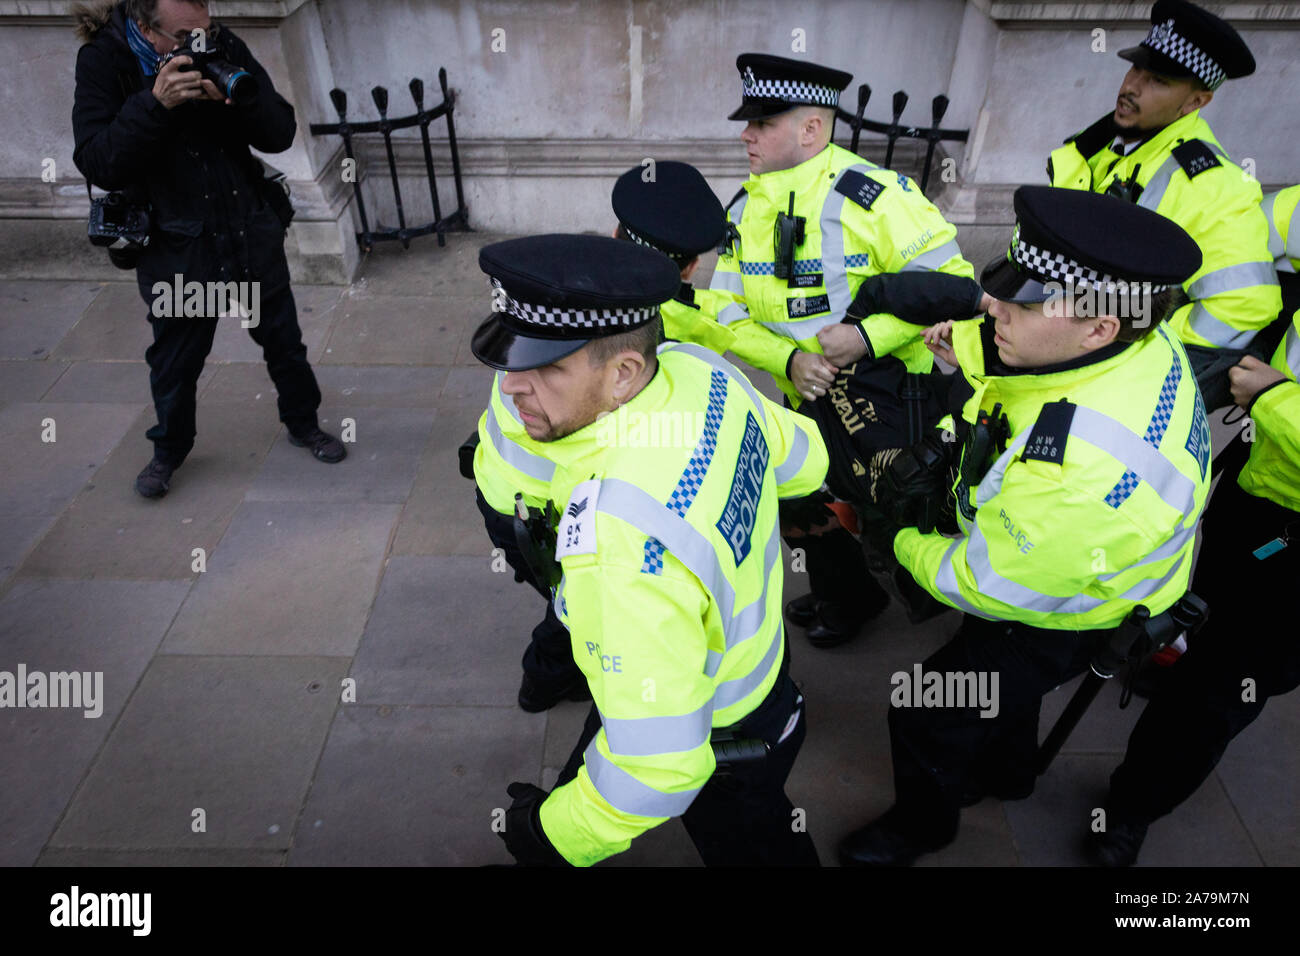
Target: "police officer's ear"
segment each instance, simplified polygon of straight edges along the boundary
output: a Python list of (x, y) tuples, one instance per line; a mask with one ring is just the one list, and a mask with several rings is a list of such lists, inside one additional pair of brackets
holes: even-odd
[(689, 282), (692, 276), (696, 270), (699, 264), (699, 257), (697, 256), (682, 265), (681, 270), (681, 278), (683, 282)]
[(1123, 326), (1120, 319), (1111, 315), (1101, 315), (1088, 323), (1089, 327), (1081, 343), (1082, 347), (1087, 351), (1094, 351), (1105, 347), (1115, 342)]
[(1209, 104), (1213, 98), (1214, 93), (1197, 80), (1192, 80), (1193, 89), (1180, 108), (1179, 117), (1184, 116)]

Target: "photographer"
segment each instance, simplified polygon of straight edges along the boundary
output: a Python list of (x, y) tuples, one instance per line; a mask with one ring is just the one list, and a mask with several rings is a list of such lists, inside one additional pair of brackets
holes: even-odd
[[(302, 342), (283, 244), (292, 209), (281, 187), (268, 179), (249, 147), (274, 154), (289, 149), (296, 132), (293, 108), (275, 91), (268, 75), (237, 36), (212, 21), (202, 0), (125, 0), (77, 9), (79, 39), (73, 119), (76, 164), (89, 182), (108, 190), (123, 190), (128, 202), (149, 205), (150, 231), (135, 263), (140, 294), (149, 305), (154, 341), (146, 353), (158, 423), (146, 433), (154, 443), (154, 458), (136, 479), (136, 491), (151, 499), (166, 494), (173, 473), (194, 445), (196, 385), (222, 312), (251, 316), (242, 323), (260, 346), (278, 393), (279, 412), (294, 445), (308, 447), (319, 461), (337, 462), (346, 456), (342, 443), (319, 429), (316, 414), (321, 397)], [(208, 290), (201, 315), (169, 307), (194, 283)], [(241, 292), (235, 309), (211, 309), (216, 283)], [(185, 50), (160, 65), (159, 60), (180, 48)]]

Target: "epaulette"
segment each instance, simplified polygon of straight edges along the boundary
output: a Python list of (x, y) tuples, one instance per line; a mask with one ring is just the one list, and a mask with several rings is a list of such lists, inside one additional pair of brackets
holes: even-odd
[(1191, 139), (1172, 149), (1172, 155), (1185, 172), (1189, 180), (1208, 170), (1223, 165), (1208, 143), (1199, 139)]
[(1033, 460), (1062, 465), (1066, 444), (1076, 405), (1063, 399), (1057, 402), (1048, 403), (1043, 406), (1026, 442), (1021, 460)]
[(878, 181), (854, 169), (848, 169), (840, 177), (834, 188), (838, 192), (842, 194), (865, 210), (869, 210), (881, 193), (885, 190), (886, 186)]

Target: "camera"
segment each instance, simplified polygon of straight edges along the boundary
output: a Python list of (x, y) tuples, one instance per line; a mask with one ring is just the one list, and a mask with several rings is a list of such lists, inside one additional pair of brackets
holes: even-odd
[(87, 235), (92, 245), (108, 248), (109, 258), (117, 268), (130, 269), (135, 267), (141, 251), (149, 244), (150, 219), (148, 206), (133, 202), (122, 191), (114, 191), (105, 196), (91, 198)]
[(194, 31), (183, 44), (159, 59), (157, 66), (159, 71), (171, 60), (178, 56), (189, 56), (192, 60), (192, 64), (183, 68), (184, 71), (198, 70), (203, 78), (208, 79), (234, 103), (240, 105), (250, 102), (258, 92), (257, 80), (248, 71), (221, 58), (219, 46), (214, 45), (215, 37), (213, 32)]

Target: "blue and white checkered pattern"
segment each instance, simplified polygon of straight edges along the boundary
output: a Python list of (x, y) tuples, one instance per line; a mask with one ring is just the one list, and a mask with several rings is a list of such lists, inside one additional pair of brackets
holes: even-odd
[[(753, 262), (741, 261), (739, 265), (742, 275), (759, 276), (769, 276), (774, 275), (774, 262)], [(794, 274), (798, 275), (815, 273), (824, 271), (823, 261), (819, 259), (807, 259), (794, 261)], [(845, 268), (865, 268), (869, 263), (870, 257), (868, 253), (846, 255), (845, 260)]]
[[(674, 490), (666, 507), (683, 518), (697, 494), (713, 458), (716, 447), (718, 432), (723, 420), (727, 383), (727, 374), (715, 368), (711, 375), (704, 429)], [(642, 573), (662, 574), (664, 546), (655, 538), (648, 538), (644, 547)]]
[(1153, 25), (1148, 35), (1140, 44), (1166, 56), (1188, 69), (1195, 75), (1211, 90), (1216, 90), (1226, 78), (1226, 73), (1215, 60), (1188, 39), (1174, 31), (1175, 19), (1169, 19), (1162, 24)]
[[(1177, 389), (1182, 376), (1181, 361), (1175, 353), (1173, 364), (1162, 385), (1155, 410), (1143, 439), (1154, 448), (1158, 448), (1167, 430), (1175, 406)], [(1141, 482), (1140, 477), (1131, 470), (1126, 470), (1115, 486), (1106, 497), (1106, 503), (1116, 509), (1133, 493)]]

